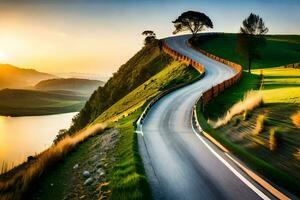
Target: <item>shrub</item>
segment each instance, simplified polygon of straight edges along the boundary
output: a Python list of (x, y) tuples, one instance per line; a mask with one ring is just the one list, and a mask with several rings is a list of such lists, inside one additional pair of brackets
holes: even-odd
[(255, 130), (253, 132), (254, 135), (257, 135), (262, 132), (262, 131), (264, 127), (264, 123), (266, 118), (264, 115), (260, 115), (257, 117)]
[(276, 130), (275, 128), (271, 128), (269, 134), (269, 149), (272, 151), (274, 151), (278, 149), (280, 142), (281, 144), (282, 137), (281, 133), (277, 131)]

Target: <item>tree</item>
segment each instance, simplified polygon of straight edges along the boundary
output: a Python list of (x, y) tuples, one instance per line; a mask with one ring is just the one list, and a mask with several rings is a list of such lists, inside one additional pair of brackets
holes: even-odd
[(150, 44), (155, 41), (156, 41), (156, 33), (155, 35), (154, 31), (150, 30), (146, 30), (142, 32), (142, 35), (146, 36), (144, 42), (145, 45)]
[(193, 38), (195, 37), (198, 32), (202, 31), (206, 28), (213, 28), (213, 24), (209, 17), (203, 13), (194, 11), (188, 11), (183, 13), (176, 19), (176, 20), (171, 23), (173, 23), (175, 27), (175, 32), (174, 30), (173, 34), (177, 34), (178, 32), (189, 31), (193, 34)]
[(258, 49), (262, 48), (266, 43), (264, 35), (268, 32), (268, 28), (266, 27), (262, 18), (258, 15), (251, 13), (248, 18), (244, 20), (240, 29), (240, 33), (237, 36), (237, 52), (248, 60), (248, 70), (250, 74), (251, 72), (251, 65), (253, 61), (253, 60), (260, 59), (261, 57), (259, 53)]

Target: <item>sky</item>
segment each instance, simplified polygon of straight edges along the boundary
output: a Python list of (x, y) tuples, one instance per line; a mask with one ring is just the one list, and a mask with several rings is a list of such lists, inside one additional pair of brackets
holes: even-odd
[(184, 11), (193, 10), (203, 12), (210, 17), (214, 25), (213, 29), (208, 31), (225, 32), (238, 32), (241, 22), (252, 12), (260, 15), (269, 29), (269, 34), (300, 34), (300, 0), (216, 0), (196, 0), (192, 1), (166, 0), (125, 0), (121, 1), (113, 0), (108, 1), (94, 0), (0, 0), (0, 63), (7, 63), (26, 68), (33, 68), (43, 72), (56, 73), (64, 73), (73, 72), (97, 74), (104, 76), (109, 76), (114, 72), (140, 49), (143, 45), (143, 37), (140, 33), (147, 29), (154, 30), (159, 38), (171, 36), (174, 28), (172, 21)]

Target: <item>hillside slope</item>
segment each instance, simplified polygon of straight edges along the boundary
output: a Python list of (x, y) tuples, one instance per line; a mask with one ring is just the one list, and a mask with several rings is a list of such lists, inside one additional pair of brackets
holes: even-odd
[(35, 88), (41, 90), (69, 90), (79, 92), (85, 94), (90, 94), (94, 91), (100, 86), (101, 86), (105, 85), (103, 81), (84, 79), (74, 78), (61, 78), (59, 79), (54, 79), (44, 80), (35, 85)]
[(0, 89), (7, 88), (22, 88), (34, 85), (39, 82), (43, 80), (56, 78), (56, 76), (50, 74), (39, 72), (33, 69), (25, 69), (16, 67), (12, 65), (6, 64), (0, 64)]
[(155, 43), (145, 46), (137, 53), (127, 62), (119, 68), (119, 70), (115, 73), (113, 75), (103, 87), (99, 87), (92, 95), (79, 114), (74, 118), (72, 127), (70, 128), (69, 132), (75, 132), (83, 128), (89, 123), (93, 121), (103, 112), (111, 106), (130, 92), (146, 81), (155, 74), (171, 62), (171, 58), (165, 54), (161, 50), (161, 45), (159, 41), (155, 42)]

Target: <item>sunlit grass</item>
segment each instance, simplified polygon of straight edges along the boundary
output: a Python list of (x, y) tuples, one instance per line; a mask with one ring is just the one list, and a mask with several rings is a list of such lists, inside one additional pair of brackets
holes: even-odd
[(160, 92), (160, 90), (167, 89), (170, 85), (170, 83), (174, 85), (186, 82), (186, 81), (190, 81), (194, 78), (200, 74), (193, 68), (176, 61), (173, 61), (170, 65), (166, 66), (163, 70), (138, 87), (101, 114), (94, 122), (100, 122), (109, 119), (113, 121), (117, 121), (120, 117), (124, 117), (131, 113), (143, 105), (147, 100), (152, 98)]
[[(264, 80), (264, 84), (262, 92), (263, 94), (263, 101), (266, 103), (300, 103), (300, 69), (288, 68), (265, 68), (267, 69), (263, 69)], [(259, 75), (261, 72), (261, 70), (253, 70), (253, 74)]]
[(225, 125), (236, 115), (243, 113), (247, 113), (250, 111), (251, 111), (258, 106), (262, 104), (262, 94), (259, 92), (255, 92), (251, 91), (246, 93), (244, 99), (234, 104), (223, 117), (219, 118), (215, 123), (211, 123), (215, 129), (221, 126)]
[(256, 124), (255, 128), (253, 132), (253, 135), (258, 135), (262, 132), (264, 128), (264, 124), (266, 119), (266, 116), (264, 115), (259, 115), (256, 120)]

